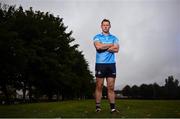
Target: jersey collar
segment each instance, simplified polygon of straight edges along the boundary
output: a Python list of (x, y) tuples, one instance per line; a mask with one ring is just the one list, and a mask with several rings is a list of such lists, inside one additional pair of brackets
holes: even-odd
[(105, 34), (101, 33), (102, 36), (111, 36), (111, 33), (107, 34), (109, 35), (103, 35)]

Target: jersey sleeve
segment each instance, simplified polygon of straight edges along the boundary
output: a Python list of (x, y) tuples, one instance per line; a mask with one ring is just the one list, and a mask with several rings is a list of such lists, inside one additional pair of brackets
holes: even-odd
[(97, 35), (95, 37), (94, 35), (93, 41), (96, 42), (100, 42), (100, 40)]
[(119, 39), (116, 37), (114, 37), (114, 44), (120, 45), (119, 44)]

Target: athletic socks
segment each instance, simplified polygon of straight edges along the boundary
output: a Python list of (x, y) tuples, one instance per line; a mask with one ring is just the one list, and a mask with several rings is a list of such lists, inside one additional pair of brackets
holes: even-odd
[[(110, 107), (111, 109), (115, 109), (115, 103), (110, 103)], [(100, 108), (100, 103), (96, 103), (96, 109), (99, 108)]]
[(96, 112), (101, 112), (100, 103), (96, 103)]
[(96, 109), (100, 109), (100, 103), (96, 103)]
[(110, 110), (115, 109), (115, 103), (110, 103), (110, 107), (112, 109)]
[[(110, 103), (111, 112), (112, 112), (116, 111), (115, 107), (115, 103)], [(100, 103), (96, 103), (96, 112), (102, 111), (101, 110)]]

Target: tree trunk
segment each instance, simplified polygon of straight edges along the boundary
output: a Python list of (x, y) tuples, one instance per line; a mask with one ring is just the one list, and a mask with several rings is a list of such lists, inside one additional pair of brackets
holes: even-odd
[(61, 91), (57, 90), (57, 101), (59, 101), (60, 92)]
[(24, 82), (23, 91), (23, 102), (27, 101), (26, 100), (26, 84), (27, 86), (26, 82)]
[(29, 89), (28, 87), (29, 91), (29, 101), (32, 102), (32, 86), (30, 82), (29, 84)]
[(4, 91), (5, 99), (5, 104), (10, 104), (10, 101), (8, 91), (6, 85), (3, 85), (2, 88), (3, 93)]

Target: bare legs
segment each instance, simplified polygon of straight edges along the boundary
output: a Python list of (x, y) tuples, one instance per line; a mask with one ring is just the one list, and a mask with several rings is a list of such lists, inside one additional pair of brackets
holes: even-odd
[[(108, 98), (111, 108), (111, 109), (113, 108), (114, 110), (115, 106), (115, 97), (114, 88), (115, 82), (115, 78), (109, 77), (107, 79), (106, 77), (107, 84), (107, 88)], [(95, 92), (96, 104), (96, 108), (100, 107), (100, 104), (102, 96), (103, 82), (104, 84), (104, 78), (96, 78), (96, 87)]]
[(95, 93), (96, 103), (100, 103), (101, 101), (102, 95), (102, 91), (104, 80), (103, 78), (96, 78), (96, 86)]
[(115, 103), (115, 96), (114, 89), (115, 79), (111, 77), (109, 77), (105, 80), (107, 80), (107, 84), (108, 94), (109, 103)]

